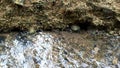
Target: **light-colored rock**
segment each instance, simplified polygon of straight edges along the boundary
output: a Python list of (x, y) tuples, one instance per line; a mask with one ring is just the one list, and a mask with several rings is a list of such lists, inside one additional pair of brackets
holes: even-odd
[(109, 34), (113, 35), (114, 33), (114, 31), (110, 31)]
[(71, 27), (72, 31), (80, 31), (80, 27), (77, 25), (72, 25)]
[(115, 66), (118, 62), (118, 58), (116, 57), (114, 57), (112, 62)]
[(36, 32), (35, 28), (34, 27), (30, 27), (29, 32), (31, 34)]
[(13, 0), (14, 3), (20, 5), (24, 5), (24, 1), (26, 0)]
[(97, 54), (100, 49), (97, 47), (94, 48), (94, 53)]
[(37, 3), (41, 0), (13, 0), (14, 3), (19, 5), (28, 7), (32, 6), (32, 3)]

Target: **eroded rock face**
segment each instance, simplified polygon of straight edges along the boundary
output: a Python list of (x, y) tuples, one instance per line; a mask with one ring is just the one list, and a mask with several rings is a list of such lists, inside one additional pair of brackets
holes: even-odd
[(107, 33), (103, 31), (84, 31), (84, 32), (77, 34), (79, 33), (58, 32), (60, 33), (50, 32), (39, 32), (34, 34), (22, 33), (11, 33), (4, 35), (6, 37), (5, 40), (1, 34), (0, 35), (0, 41), (4, 41), (2, 42), (4, 43), (0, 42), (0, 68), (120, 68), (120, 42), (120, 36), (118, 35), (112, 35)]
[[(54, 29), (58, 28), (60, 29), (64, 29), (68, 26), (72, 25), (73, 24), (81, 26), (81, 22), (82, 24), (82, 25), (87, 27), (92, 25), (97, 26), (104, 26), (105, 28), (107, 27), (108, 29), (119, 28), (120, 22), (120, 1), (118, 0), (90, 0), (92, 1), (86, 0), (68, 0), (62, 1), (56, 0), (8, 0), (10, 1), (5, 0), (1, 0), (0, 3), (0, 23), (1, 31), (6, 31), (14, 29), (27, 30), (30, 28), (28, 27), (33, 27), (38, 30), (39, 29)], [(87, 26), (86, 25), (87, 23), (91, 24)], [(22, 3), (20, 2), (22, 1)], [(11, 29), (8, 29), (9, 28)]]

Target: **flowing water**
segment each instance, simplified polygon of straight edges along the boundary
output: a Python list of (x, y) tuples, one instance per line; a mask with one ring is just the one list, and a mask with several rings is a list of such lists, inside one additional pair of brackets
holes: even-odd
[[(38, 32), (40, 33), (33, 34), (29, 34), (25, 33), (21, 34), (17, 33), (14, 34), (14, 33), (6, 35), (5, 34), (6, 38), (5, 40), (1, 42), (0, 47), (0, 68), (120, 68), (120, 36), (116, 36), (116, 37), (109, 35), (109, 36), (106, 34), (102, 32), (102, 34), (96, 34), (98, 33), (92, 34), (95, 32), (90, 33), (90, 32), (81, 34), (64, 32), (57, 33), (47, 32)], [(98, 35), (100, 36), (97, 36)], [(104, 35), (106, 36), (103, 36)]]

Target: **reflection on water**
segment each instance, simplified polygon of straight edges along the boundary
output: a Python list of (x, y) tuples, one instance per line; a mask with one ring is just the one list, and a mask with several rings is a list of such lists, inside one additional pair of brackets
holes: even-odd
[[(49, 33), (40, 32), (40, 33), (32, 35), (26, 35), (28, 36), (23, 35), (19, 36), (20, 35), (14, 35), (12, 39), (8, 39), (4, 44), (4, 46), (0, 46), (1, 50), (0, 48), (0, 68), (92, 68), (94, 67), (113, 68), (117, 67), (115, 66), (116, 64), (118, 68), (119, 66), (120, 68), (120, 63), (117, 59), (114, 66), (113, 63), (112, 65), (110, 60), (110, 65), (109, 66), (108, 60), (104, 61), (104, 59), (101, 59), (101, 61), (97, 61), (93, 56), (95, 54), (91, 54), (89, 55), (83, 50), (78, 50), (83, 48), (82, 47), (77, 49), (75, 46), (73, 46), (71, 47), (72, 44), (69, 44), (69, 45), (58, 38), (54, 36)], [(89, 50), (91, 51), (91, 53), (96, 51), (94, 47), (93, 50)], [(78, 44), (73, 44), (76, 45)], [(105, 63), (103, 62), (107, 62)]]

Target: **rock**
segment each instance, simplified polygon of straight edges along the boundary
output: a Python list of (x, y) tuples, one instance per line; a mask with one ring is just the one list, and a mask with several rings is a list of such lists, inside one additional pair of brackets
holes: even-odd
[(114, 31), (110, 31), (109, 34), (113, 35), (114, 33)]
[(113, 35), (117, 37), (119, 35), (116, 33)]
[(32, 6), (32, 3), (39, 3), (40, 0), (12, 0), (14, 3), (22, 6), (28, 7)]
[(90, 65), (87, 65), (89, 64), (83, 63), (82, 62), (81, 67), (86, 68)]
[(34, 27), (30, 27), (29, 32), (31, 34), (35, 33), (36, 31)]
[(94, 48), (94, 53), (97, 54), (100, 49), (97, 47)]
[[(10, 31), (11, 29), (18, 28), (22, 30), (28, 29), (32, 26), (28, 26), (31, 25), (36, 24), (38, 28), (35, 30), (40, 29), (54, 29), (58, 28), (60, 29), (64, 29), (70, 24), (78, 24), (82, 22), (87, 23), (91, 23), (90, 27), (92, 25), (93, 25), (97, 27), (110, 29), (115, 28), (113, 27), (119, 28), (120, 23), (119, 17), (120, 19), (120, 7), (119, 9), (120, 2), (119, 4), (118, 0), (104, 0), (106, 1), (98, 0), (97, 1), (91, 0), (93, 1), (85, 0), (86, 1), (78, 0), (67, 0), (63, 1), (49, 0), (50, 1), (46, 0), (12, 0), (13, 2), (14, 3), (10, 3), (7, 1), (2, 0), (1, 3), (0, 13), (0, 18), (5, 18), (5, 21), (0, 21), (0, 25), (1, 29), (0, 31)], [(10, 8), (12, 8), (15, 10), (10, 13), (11, 14), (6, 14), (7, 9), (6, 11), (5, 7), (10, 5)], [(20, 6), (13, 6), (16, 5), (22, 5)], [(14, 5), (12, 4), (15, 3)]]
[(119, 36), (120, 35), (120, 31), (118, 31)]
[(4, 35), (0, 35), (0, 51), (3, 51), (5, 47), (5, 44), (4, 44), (6, 37), (6, 35), (2, 34)]
[(115, 65), (117, 65), (118, 61), (118, 58), (116, 57), (114, 57), (112, 63)]
[(26, 0), (13, 0), (14, 3), (20, 5), (24, 5), (24, 1)]
[(0, 47), (0, 51), (4, 48)]
[(72, 25), (71, 28), (71, 30), (77, 32), (75, 31), (80, 31), (80, 27), (77, 25)]
[(1, 52), (4, 51), (5, 47), (4, 43), (2, 46), (0, 43), (0, 50)]
[(3, 43), (5, 41), (6, 37), (4, 35), (0, 35), (0, 43)]
[(35, 67), (38, 68), (40, 67), (39, 64), (35, 64)]

